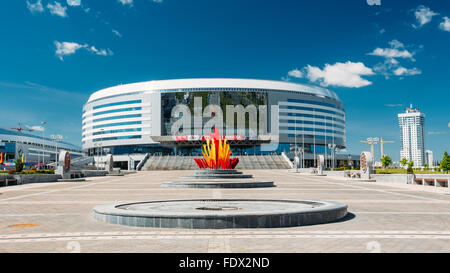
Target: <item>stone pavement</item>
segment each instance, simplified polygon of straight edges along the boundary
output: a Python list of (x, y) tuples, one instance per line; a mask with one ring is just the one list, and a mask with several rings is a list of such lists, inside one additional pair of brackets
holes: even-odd
[[(193, 171), (157, 171), (141, 172), (121, 177), (106, 177), (90, 178), (87, 182), (30, 184), (0, 189), (0, 252), (166, 252), (170, 253), (181, 252), (323, 252), (450, 252), (450, 195), (446, 192), (430, 192), (406, 185), (401, 187), (384, 184), (357, 182), (346, 182), (339, 178), (327, 177), (316, 177), (293, 173), (283, 170), (256, 170), (245, 172), (255, 175), (256, 179), (275, 181), (277, 187), (254, 189), (186, 189), (161, 187), (162, 182), (175, 179), (182, 175), (189, 175)], [(321, 225), (275, 229), (197, 230), (142, 228), (115, 225), (96, 221), (92, 216), (92, 208), (97, 205), (121, 202), (188, 198), (262, 198), (332, 200), (349, 204), (349, 216), (339, 222)]]

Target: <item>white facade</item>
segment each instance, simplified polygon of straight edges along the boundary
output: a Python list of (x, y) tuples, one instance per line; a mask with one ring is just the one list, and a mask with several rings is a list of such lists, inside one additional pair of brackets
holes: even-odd
[(398, 114), (399, 123), (400, 129), (400, 136), (402, 144), (400, 154), (400, 158), (405, 158), (409, 161), (413, 161), (415, 167), (422, 167), (426, 161), (425, 152), (424, 133), (424, 129), (425, 115), (418, 110), (418, 109), (407, 108), (405, 113)]

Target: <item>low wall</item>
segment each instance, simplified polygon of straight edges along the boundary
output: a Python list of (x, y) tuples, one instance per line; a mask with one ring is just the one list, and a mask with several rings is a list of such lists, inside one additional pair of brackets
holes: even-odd
[(51, 174), (41, 174), (31, 175), (21, 174), (19, 175), (13, 175), (14, 178), (18, 180), (18, 184), (40, 183), (54, 182), (58, 182), (56, 181), (61, 178), (61, 175)]
[(81, 170), (83, 171), (79, 171), (82, 173), (84, 177), (91, 177), (106, 176), (106, 175), (108, 172), (109, 171), (99, 170), (100, 171), (94, 170)]
[(393, 183), (406, 184), (412, 183), (411, 182), (413, 178), (413, 175), (409, 174), (376, 174), (377, 175), (374, 175), (376, 182)]
[(334, 176), (345, 177), (345, 173), (349, 171), (324, 171), (322, 172), (328, 176)]
[(416, 175), (408, 174), (376, 174), (375, 177), (377, 182), (396, 183), (408, 184), (412, 184), (414, 178), (431, 179), (446, 179), (450, 181), (450, 174), (414, 174)]

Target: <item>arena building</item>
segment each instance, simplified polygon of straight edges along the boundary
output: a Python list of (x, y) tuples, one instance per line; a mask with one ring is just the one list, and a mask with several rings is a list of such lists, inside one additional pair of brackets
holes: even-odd
[(5, 127), (0, 127), (0, 153), (3, 154), (3, 161), (0, 163), (4, 165), (13, 165), (17, 159), (21, 159), (27, 165), (31, 165), (39, 163), (49, 163), (54, 162), (60, 150), (67, 150), (75, 157), (84, 155), (80, 147), (63, 141), (56, 142), (50, 138), (32, 134), (32, 133)]
[[(346, 148), (345, 117), (345, 106), (334, 91), (318, 86), (279, 81), (248, 79), (219, 79), (183, 79), (151, 81), (116, 86), (100, 90), (92, 94), (84, 106), (82, 114), (82, 149), (89, 155), (112, 153), (115, 158), (126, 157), (133, 154), (178, 154), (189, 155), (199, 153), (202, 142), (202, 134), (195, 133), (198, 129), (192, 121), (192, 134), (172, 135), (171, 129), (178, 118), (172, 115), (173, 108), (179, 104), (186, 105), (194, 113), (197, 109), (196, 101), (200, 100), (202, 111), (211, 104), (225, 112), (226, 105), (241, 105), (245, 107), (253, 104), (260, 110), (266, 111), (267, 121), (265, 125), (268, 133), (277, 131), (279, 144), (274, 146), (274, 150), (260, 149), (265, 140), (262, 134), (248, 128), (237, 128), (233, 135), (227, 127), (226, 134), (234, 137), (232, 147), (235, 154), (287, 153), (291, 158), (295, 153), (295, 146), (303, 153), (304, 159), (308, 161), (305, 166), (312, 166), (314, 158), (319, 154), (332, 155), (333, 148), (340, 150)], [(272, 128), (271, 114), (273, 106), (277, 106), (278, 128)], [(357, 160), (349, 155), (341, 156), (343, 160)], [(205, 125), (208, 119), (203, 115), (201, 124)], [(202, 131), (204, 136), (210, 133)], [(246, 124), (248, 126), (248, 114)]]

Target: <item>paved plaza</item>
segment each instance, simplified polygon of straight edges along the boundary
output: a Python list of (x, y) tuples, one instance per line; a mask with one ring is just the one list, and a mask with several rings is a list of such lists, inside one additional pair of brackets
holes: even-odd
[[(258, 179), (275, 181), (277, 187), (271, 188), (237, 189), (198, 189), (162, 188), (161, 183), (175, 179), (183, 175), (191, 175), (193, 171), (157, 171), (141, 172), (121, 177), (107, 177), (89, 178), (86, 182), (48, 183), (14, 186), (0, 189), (0, 252), (165, 252), (198, 252), (202, 253), (221, 252), (241, 253), (250, 252), (444, 252), (450, 253), (450, 197), (448, 189), (433, 190), (411, 185), (393, 185), (362, 182), (348, 182), (336, 177), (317, 177), (293, 173), (283, 170), (255, 170), (246, 172), (254, 175)], [(198, 230), (145, 228), (131, 227), (100, 222), (92, 217), (93, 206), (120, 202), (191, 198), (257, 198), (331, 200), (348, 204), (349, 216), (338, 222), (320, 225), (289, 228), (265, 229)]]

